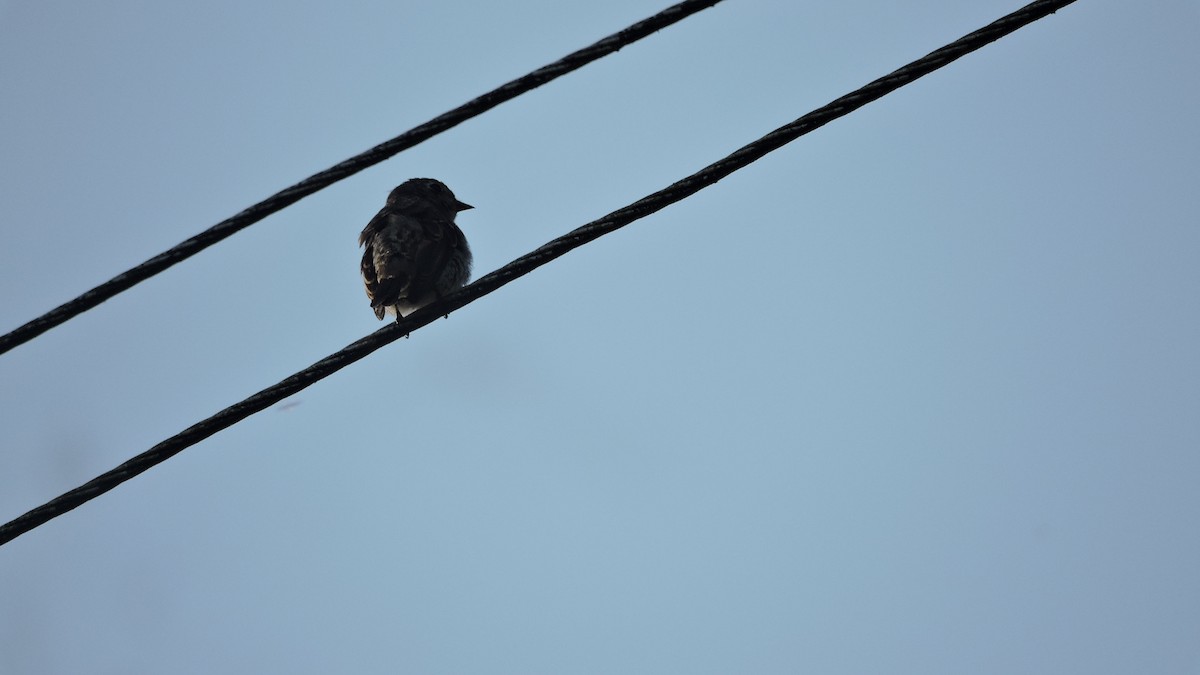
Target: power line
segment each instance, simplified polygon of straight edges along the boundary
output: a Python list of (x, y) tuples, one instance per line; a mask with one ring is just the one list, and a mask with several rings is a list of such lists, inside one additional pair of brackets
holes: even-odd
[(668, 187), (576, 229), (507, 264), (445, 298), (359, 340), (303, 370), (186, 429), (110, 471), (38, 507), (0, 527), (0, 545), (100, 495), (199, 442), (268, 407), (355, 362), (378, 349), (495, 290), (574, 249), (692, 195), (784, 145), (1026, 25), (1075, 2), (1071, 0), (1038, 0), (849, 94), (807, 114)]
[(0, 355), (34, 338), (272, 214), (338, 181), (370, 167), (517, 96), (527, 92), (712, 6), (723, 0), (685, 0), (561, 59), (509, 82), (402, 134), (285, 189), (134, 267), (0, 337)]

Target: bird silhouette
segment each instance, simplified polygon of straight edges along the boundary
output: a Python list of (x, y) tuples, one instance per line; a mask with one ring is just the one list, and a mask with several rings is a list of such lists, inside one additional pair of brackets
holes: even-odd
[(470, 278), (472, 258), (465, 236), (454, 222), (457, 213), (474, 207), (462, 202), (439, 180), (415, 177), (392, 189), (385, 205), (363, 230), (358, 243), (365, 248), (361, 264), (361, 272), (370, 304), (377, 318), (382, 320), (386, 314), (394, 314), (397, 320), (463, 286)]

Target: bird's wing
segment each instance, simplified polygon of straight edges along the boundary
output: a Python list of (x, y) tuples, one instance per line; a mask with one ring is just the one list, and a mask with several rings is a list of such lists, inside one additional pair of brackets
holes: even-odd
[(368, 240), (361, 263), (360, 268), (364, 283), (365, 289), (372, 307), (378, 319), (382, 320), (386, 312), (386, 303), (377, 303), (375, 299), (381, 297), (381, 288), (374, 263), (375, 255), (375, 245)]
[(360, 268), (367, 294), (378, 318), (382, 318), (386, 307), (396, 304), (402, 298), (407, 296), (409, 288), (417, 275), (417, 263), (424, 236), (424, 228), (414, 219), (385, 208), (370, 221), (360, 236), (360, 242), (365, 248)]

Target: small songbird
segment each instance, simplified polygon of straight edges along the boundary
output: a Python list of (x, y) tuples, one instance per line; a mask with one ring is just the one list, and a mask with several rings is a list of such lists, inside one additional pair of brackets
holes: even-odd
[(387, 313), (395, 314), (397, 321), (403, 316), (465, 285), (470, 277), (472, 258), (465, 236), (454, 222), (457, 213), (474, 207), (462, 202), (439, 180), (414, 177), (392, 190), (385, 205), (360, 233), (359, 244), (365, 248), (361, 264), (361, 272), (372, 309), (381, 321)]

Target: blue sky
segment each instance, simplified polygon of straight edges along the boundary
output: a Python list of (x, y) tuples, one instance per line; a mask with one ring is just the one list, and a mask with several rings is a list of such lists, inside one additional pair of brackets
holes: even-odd
[[(1197, 3), (1083, 0), (796, 142), (688, 200), (574, 252), (167, 462), (99, 499), (0, 548), (0, 673), (390, 673), (1195, 672), (1200, 666), (1200, 495), (1200, 269)], [(460, 216), (481, 275), (573, 228), (656, 190), (774, 128), (1019, 7), (994, 0), (804, 3), (730, 0), (315, 195), (0, 358), (0, 517), (8, 520), (378, 328), (357, 276), (356, 236), (395, 184), (413, 176), (436, 176), (477, 209)], [(286, 186), (665, 7), (667, 2), (159, 3), (0, 2), (0, 330), (8, 330)]]

